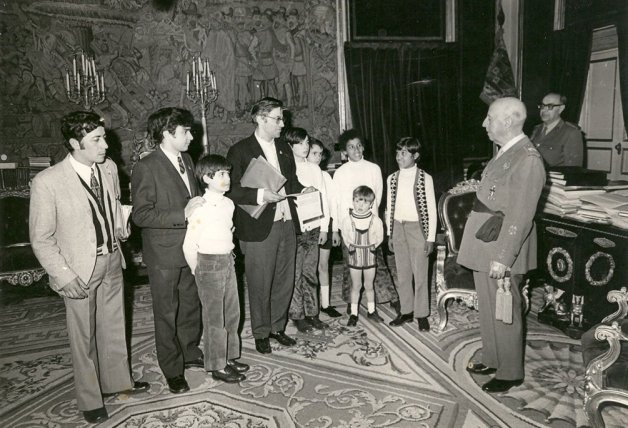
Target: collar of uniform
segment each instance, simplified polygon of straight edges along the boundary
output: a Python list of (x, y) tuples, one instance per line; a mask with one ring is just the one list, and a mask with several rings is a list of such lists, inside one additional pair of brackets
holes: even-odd
[(522, 133), (517, 136), (513, 138), (501, 147), (499, 151), (503, 154), (505, 152), (513, 146), (518, 142), (524, 138), (525, 138), (525, 135), (526, 134)]

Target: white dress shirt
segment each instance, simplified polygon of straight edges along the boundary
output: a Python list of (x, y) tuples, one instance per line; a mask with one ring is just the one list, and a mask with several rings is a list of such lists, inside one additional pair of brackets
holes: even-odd
[[(175, 169), (179, 174), (184, 182), (189, 194), (191, 195), (191, 191), (189, 179), (187, 174), (187, 170), (183, 173), (180, 172), (178, 158), (182, 154), (174, 154), (164, 148), (163, 145), (160, 145), (160, 148), (173, 165)], [(185, 162), (184, 165), (185, 167)]]

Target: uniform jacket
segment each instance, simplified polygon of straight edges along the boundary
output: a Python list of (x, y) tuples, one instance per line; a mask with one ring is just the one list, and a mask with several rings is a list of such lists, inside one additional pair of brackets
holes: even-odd
[[(420, 168), (417, 168), (414, 184), (414, 200), (421, 224), (421, 230), (426, 241), (435, 242), (437, 221), (436, 204), (432, 177)], [(399, 170), (387, 177), (387, 207), (385, 215), (388, 236), (392, 238), (394, 219), (394, 214), (396, 202)]]
[(186, 234), (186, 223), (184, 210), (190, 198), (201, 195), (193, 172), (194, 166), (190, 156), (186, 153), (181, 153), (190, 185), (190, 194), (180, 174), (161, 149), (157, 149), (137, 162), (133, 169), (131, 183), (133, 209), (132, 216), (134, 223), (142, 229), (143, 259), (146, 264), (167, 268), (183, 267), (187, 265), (182, 249), (183, 242)]
[[(36, 175), (31, 186), (29, 217), (29, 229), (31, 245), (36, 257), (49, 276), (51, 289), (58, 291), (78, 276), (86, 285), (91, 278), (96, 262), (96, 234), (91, 210), (87, 195), (78, 175), (71, 165), (68, 155), (64, 160)], [(120, 195), (119, 179), (116, 164), (107, 158), (104, 163), (97, 165), (101, 173), (103, 190), (107, 191), (115, 201), (119, 201)], [(117, 251), (121, 258), (124, 265), (121, 251)], [(114, 225), (117, 230), (121, 225)]]
[(498, 158), (491, 159), (484, 170), (477, 194), (478, 199), (493, 211), (500, 211), (504, 213), (503, 223), (497, 240), (492, 242), (484, 242), (474, 237), (477, 231), (492, 214), (472, 211), (466, 223), (457, 260), (459, 264), (480, 272), (489, 272), (490, 261), (495, 261), (510, 267), (513, 274), (522, 274), (536, 267), (536, 252), (537, 240), (534, 217), (538, 202), (545, 180), (545, 171), (541, 157), (528, 138), (524, 138), (515, 144)]
[[(234, 219), (236, 237), (244, 241), (255, 242), (261, 242), (269, 235), (274, 219), (277, 203), (269, 203), (258, 219), (252, 217), (238, 205), (240, 204), (251, 205), (257, 205), (257, 189), (244, 187), (240, 185), (241, 178), (252, 159), (261, 156), (265, 158), (263, 151), (254, 134), (232, 146), (229, 150), (227, 156), (233, 167), (231, 174), (231, 189), (226, 195), (236, 204)], [(275, 146), (282, 175), (287, 179), (284, 186), (286, 194), (299, 193), (304, 187), (296, 177), (296, 167), (292, 150), (288, 144), (276, 139)], [(288, 199), (293, 221), (298, 225), (298, 219), (292, 198)]]
[(582, 132), (579, 127), (571, 123), (566, 122), (561, 119), (551, 131), (542, 137), (543, 124), (540, 124), (535, 127), (532, 133), (531, 139), (544, 160), (547, 166), (551, 167), (556, 166), (583, 166), (583, 152), (584, 148)]

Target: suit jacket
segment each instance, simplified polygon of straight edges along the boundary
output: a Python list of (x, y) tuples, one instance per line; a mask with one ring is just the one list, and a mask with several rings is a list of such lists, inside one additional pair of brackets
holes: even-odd
[(157, 149), (143, 158), (134, 166), (131, 179), (132, 200), (133, 206), (132, 218), (134, 223), (142, 229), (143, 259), (146, 264), (166, 268), (182, 267), (187, 265), (182, 248), (187, 228), (184, 210), (190, 198), (200, 195), (198, 184), (194, 175), (194, 167), (190, 156), (186, 153), (181, 153), (190, 185), (190, 194), (179, 172), (159, 147)]
[(584, 148), (582, 132), (579, 127), (571, 123), (560, 120), (556, 126), (546, 135), (542, 136), (543, 124), (540, 124), (535, 127), (532, 133), (531, 139), (549, 167), (558, 166), (583, 166), (583, 152)]
[(490, 261), (496, 261), (510, 267), (513, 274), (523, 274), (536, 267), (536, 255), (537, 239), (534, 218), (538, 202), (545, 180), (545, 171), (541, 157), (527, 137), (516, 143), (498, 158), (491, 159), (484, 170), (477, 194), (478, 199), (493, 211), (500, 211), (504, 213), (503, 224), (497, 240), (487, 243), (476, 238), (476, 232), (492, 214), (472, 211), (466, 223), (457, 260), (459, 264), (479, 272), (489, 272)]
[[(77, 276), (87, 285), (92, 275), (96, 261), (96, 235), (90, 206), (87, 195), (78, 175), (71, 165), (68, 155), (63, 161), (37, 174), (33, 180), (31, 187), (29, 218), (29, 231), (32, 248), (39, 262), (49, 275), (51, 288), (57, 292)], [(119, 179), (116, 164), (107, 158), (104, 163), (97, 165), (101, 172), (102, 181), (101, 186), (118, 202), (120, 197)], [(122, 252), (118, 251), (123, 263)], [(116, 229), (121, 225), (115, 225)]]
[[(277, 203), (269, 203), (259, 218), (255, 219), (242, 209), (238, 204), (257, 205), (257, 189), (244, 187), (240, 185), (241, 178), (252, 159), (261, 156), (265, 157), (262, 149), (254, 134), (231, 146), (226, 157), (233, 166), (231, 173), (231, 190), (227, 195), (236, 205), (234, 221), (236, 236), (243, 241), (256, 242), (263, 241), (269, 234), (273, 224)], [(287, 194), (300, 192), (304, 187), (298, 180), (296, 173), (296, 167), (292, 150), (288, 144), (279, 140), (275, 140), (276, 151), (282, 175), (287, 179), (284, 187)], [(297, 216), (293, 201), (289, 197), (288, 201), (293, 220), (297, 221)]]

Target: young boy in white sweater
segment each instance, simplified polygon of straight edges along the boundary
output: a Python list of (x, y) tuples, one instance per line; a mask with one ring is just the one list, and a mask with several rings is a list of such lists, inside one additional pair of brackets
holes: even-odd
[(249, 370), (249, 365), (236, 361), (240, 356), (241, 351), (238, 330), (240, 315), (240, 308), (233, 256), (233, 218), (234, 203), (223, 194), (230, 189), (230, 176), (231, 166), (227, 159), (218, 155), (207, 155), (199, 160), (195, 168), (195, 176), (206, 189), (203, 196), (204, 204), (195, 210), (188, 220), (188, 226), (183, 246), (184, 256), (195, 278), (202, 307), (202, 311), (205, 370), (210, 371), (213, 378), (230, 383), (242, 381), (246, 378), (243, 373)]
[(429, 282), (428, 278), (429, 256), (433, 249), (435, 239), (437, 222), (435, 197), (432, 177), (415, 164), (419, 158), (420, 142), (415, 138), (405, 137), (400, 139), (396, 146), (396, 160), (400, 170), (387, 177), (387, 204), (385, 218), (389, 240), (389, 249), (394, 252), (397, 271), (397, 287), (401, 304), (400, 314), (388, 324), (398, 326), (411, 321), (417, 317), (419, 331), (429, 331)]

